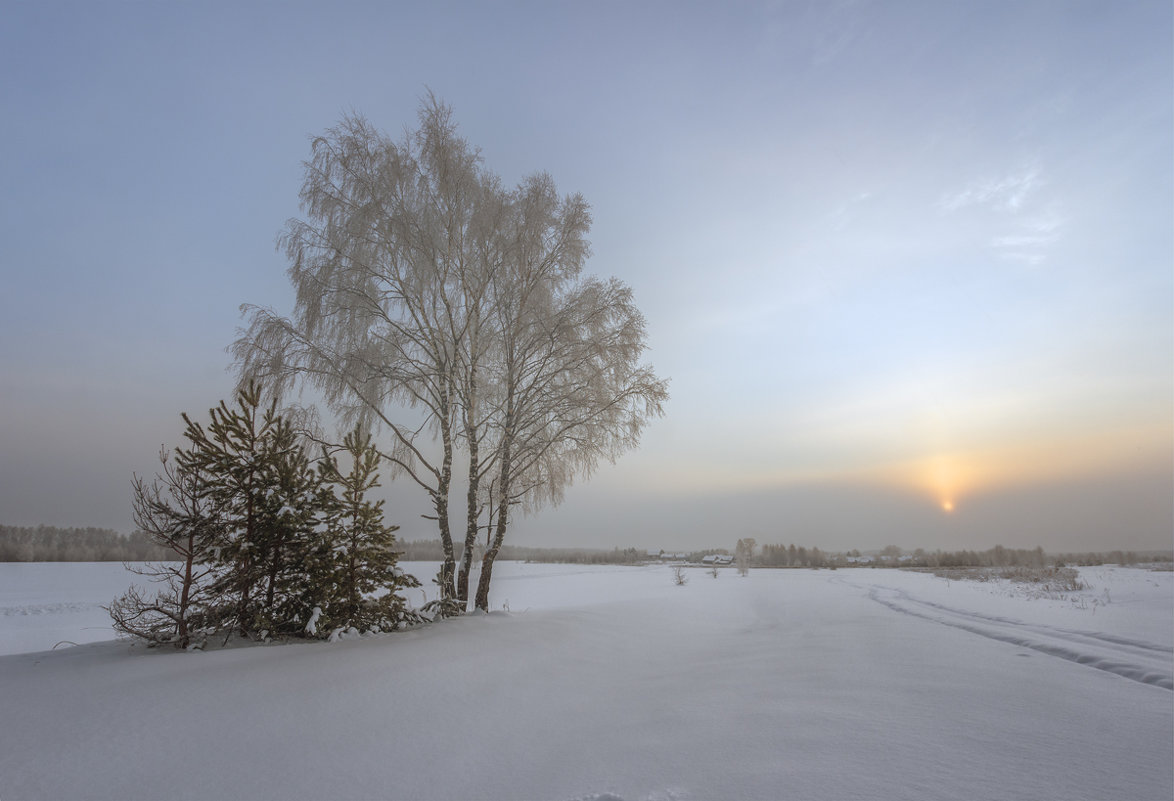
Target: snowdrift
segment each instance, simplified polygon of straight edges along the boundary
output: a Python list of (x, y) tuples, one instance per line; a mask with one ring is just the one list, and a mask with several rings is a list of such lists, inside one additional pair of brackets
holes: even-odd
[[(756, 570), (744, 579), (725, 569), (716, 580), (699, 568), (679, 587), (666, 566), (633, 568), (506, 564), (495, 577), (494, 611), (385, 636), (176, 654), (116, 640), (0, 657), (0, 799), (28, 799), (718, 799), (1163, 799), (1174, 795), (1174, 574), (1110, 568), (1085, 570), (1086, 591), (1056, 598), (1027, 598), (998, 583), (978, 585), (889, 570)], [(18, 615), (0, 613), (0, 643), (5, 643)], [(62, 588), (57, 604), (86, 603)], [(6, 589), (0, 599), (7, 610), (21, 605)], [(404, 565), (423, 578), (429, 567)]]

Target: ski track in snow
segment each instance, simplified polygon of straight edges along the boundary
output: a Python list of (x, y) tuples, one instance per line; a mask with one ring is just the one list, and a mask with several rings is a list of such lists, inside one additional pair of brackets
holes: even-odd
[(1084, 631), (1028, 623), (1014, 619), (961, 610), (914, 597), (904, 590), (879, 586), (850, 585), (866, 591), (871, 599), (896, 612), (930, 621), (1111, 673), (1135, 681), (1174, 691), (1174, 648), (1139, 640), (1110, 635), (1098, 632)]

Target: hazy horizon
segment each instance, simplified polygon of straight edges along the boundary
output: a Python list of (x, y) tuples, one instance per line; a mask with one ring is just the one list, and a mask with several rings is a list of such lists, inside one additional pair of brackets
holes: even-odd
[[(1174, 8), (1162, 2), (925, 2), (602, 3), (292, 4), (9, 3), (0, 37), (0, 143), (9, 157), (0, 169), (0, 398), (0, 524), (131, 529), (131, 476), (154, 474), (160, 445), (181, 445), (182, 411), (197, 419), (234, 389), (228, 354), (245, 302), (291, 312), (293, 298), (274, 239), (286, 220), (299, 214), (297, 194), (311, 138), (355, 110), (392, 135), (415, 123), (418, 100), (429, 89), (452, 106), (461, 132), (509, 186), (531, 172), (548, 171), (562, 193), (581, 192), (593, 208), (591, 272), (630, 284), (649, 329), (648, 361), (671, 382), (665, 417), (650, 424), (640, 448), (568, 489), (564, 505), (516, 522), (505, 542), (540, 547), (732, 548), (738, 537), (832, 549), (1041, 547), (1050, 552), (1171, 549), (1174, 533)], [(401, 481), (388, 489), (387, 517), (408, 538), (430, 537), (422, 495)]]

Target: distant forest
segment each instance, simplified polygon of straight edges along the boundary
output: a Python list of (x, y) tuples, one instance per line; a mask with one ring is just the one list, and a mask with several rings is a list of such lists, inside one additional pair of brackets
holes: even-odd
[[(940, 567), (978, 567), (1121, 564), (1172, 562), (1174, 553), (1137, 553), (1117, 550), (1105, 552), (1048, 554), (1041, 549), (1011, 549), (1000, 546), (984, 551), (929, 552), (919, 549), (907, 553), (891, 545), (871, 557), (863, 557), (859, 551), (832, 554), (813, 547), (765, 544), (756, 550), (752, 563), (755, 567), (810, 568), (889, 566), (935, 568)], [(122, 534), (113, 530), (96, 528), (17, 527), (0, 525), (0, 562), (85, 561), (165, 561), (176, 557), (173, 553), (151, 543), (144, 533)], [(503, 545), (499, 559), (545, 563), (634, 565), (658, 560), (645, 549), (615, 547), (611, 550), (574, 548), (544, 548)], [(402, 561), (442, 561), (443, 552), (440, 540), (399, 541), (396, 545)], [(699, 563), (706, 555), (730, 553), (725, 549), (709, 549), (694, 552), (665, 554), (665, 560)], [(474, 557), (480, 559), (480, 547)]]
[(138, 532), (127, 535), (109, 529), (93, 528), (59, 528), (47, 526), (19, 527), (0, 525), (0, 562), (37, 562), (60, 561), (80, 562), (99, 561), (152, 561), (172, 559), (175, 554), (152, 543), (144, 533)]
[[(648, 561), (647, 551), (634, 548), (603, 550), (568, 548), (544, 548), (503, 545), (497, 558), (503, 560), (574, 564), (609, 564), (632, 565)], [(403, 561), (440, 561), (444, 558), (441, 540), (415, 540), (398, 542), (396, 546)], [(479, 561), (483, 548), (479, 546), (474, 558)], [(456, 543), (457, 557), (461, 556), (460, 544)]]
[(816, 548), (776, 545), (765, 545), (755, 554), (754, 565), (761, 567), (806, 567), (810, 568), (869, 567), (937, 568), (946, 567), (1034, 567), (1075, 565), (1086, 566), (1109, 564), (1128, 565), (1143, 563), (1167, 563), (1174, 560), (1174, 554), (1167, 552), (1152, 552), (1138, 553), (1118, 550), (1102, 552), (1048, 554), (1038, 547), (1034, 549), (1013, 549), (999, 545), (984, 551), (963, 550), (950, 552), (919, 549), (908, 552), (891, 545), (871, 555), (862, 555), (857, 549), (844, 554), (829, 554)]
[[(153, 544), (144, 533), (122, 534), (113, 530), (97, 528), (60, 528), (48, 526), (22, 527), (0, 525), (0, 562), (90, 561), (164, 561), (176, 558), (173, 552)], [(645, 551), (632, 548), (611, 551), (564, 548), (537, 548), (505, 545), (501, 550), (500, 558), (507, 560), (580, 564), (636, 564), (647, 559)], [(444, 558), (440, 540), (401, 541), (396, 544), (401, 559), (407, 561), (439, 561)]]
[[(751, 563), (756, 567), (780, 568), (899, 567), (935, 568), (944, 567), (1033, 567), (1075, 565), (1085, 566), (1108, 564), (1168, 563), (1174, 560), (1174, 554), (1167, 552), (1138, 553), (1118, 550), (1103, 552), (1049, 554), (1040, 549), (1012, 549), (999, 545), (984, 551), (963, 550), (952, 552), (916, 550), (907, 552), (894, 546), (889, 546), (867, 558), (855, 549), (846, 553), (830, 553), (815, 547), (764, 544), (755, 550)], [(700, 563), (704, 557), (713, 554), (729, 555), (731, 551), (724, 549), (711, 549), (689, 552), (661, 553), (660, 558), (644, 549), (632, 548), (605, 550), (503, 546), (499, 559), (551, 563), (590, 564), (641, 564), (653, 561)], [(440, 561), (443, 557), (440, 540), (417, 540), (398, 543), (404, 561)], [(480, 547), (474, 558), (480, 557)]]

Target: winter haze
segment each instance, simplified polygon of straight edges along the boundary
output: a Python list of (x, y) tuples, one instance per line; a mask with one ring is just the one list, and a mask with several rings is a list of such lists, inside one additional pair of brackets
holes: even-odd
[[(517, 523), (512, 544), (730, 548), (739, 536), (827, 548), (1042, 546), (1050, 551), (1170, 548), (1174, 379), (1172, 12), (1169, 2), (1064, 2), (702, 3), (187, 4), (4, 2), (0, 40), (0, 270), (0, 524), (130, 528), (131, 474), (153, 474), (160, 444), (179, 445), (182, 410), (198, 417), (233, 390), (229, 345), (246, 301), (288, 312), (293, 299), (273, 238), (293, 215), (310, 139), (353, 109), (393, 134), (411, 124), (426, 89), (453, 106), (461, 131), (508, 184), (545, 169), (564, 193), (583, 192), (594, 215), (587, 272), (624, 279), (647, 318), (653, 365), (672, 381), (665, 418), (652, 423), (639, 449), (568, 490), (565, 505)], [(388, 518), (409, 538), (432, 536), (421, 496), (407, 487), (392, 489)]]

